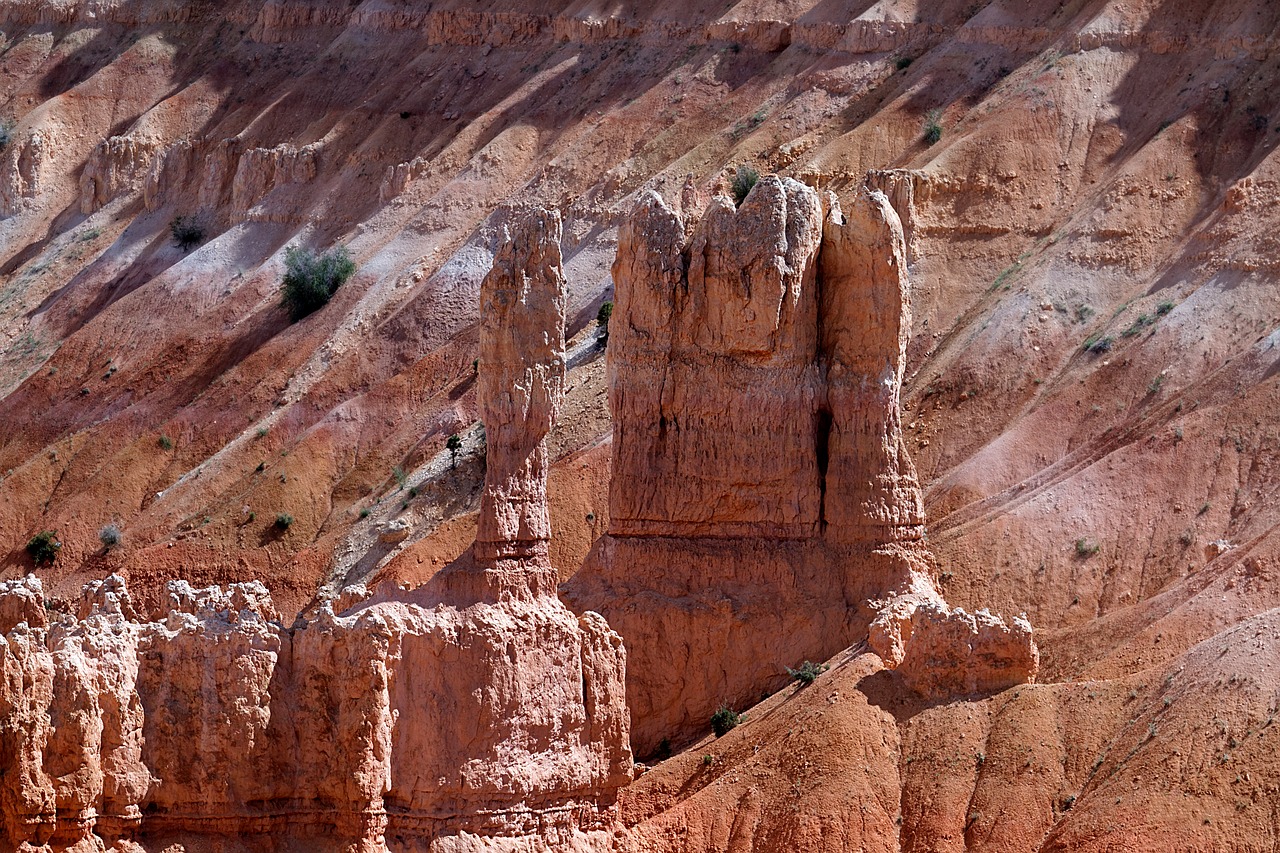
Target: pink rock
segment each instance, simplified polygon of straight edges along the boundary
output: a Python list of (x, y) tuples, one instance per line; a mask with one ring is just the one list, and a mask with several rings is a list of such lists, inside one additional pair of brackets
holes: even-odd
[[(906, 250), (900, 218), (883, 194), (862, 190), (845, 218), (837, 203), (790, 179), (764, 178), (737, 210), (725, 198), (713, 201), (690, 241), (682, 218), (654, 193), (645, 194), (622, 229), (613, 273), (617, 297), (609, 344), (610, 398), (614, 421), (610, 527), (563, 593), (575, 607), (600, 611), (628, 645), (628, 692), (634, 744), (641, 754), (700, 733), (721, 703), (741, 708), (787, 682), (786, 668), (826, 658), (872, 634), (891, 665), (913, 660), (911, 631), (902, 630), (924, 600), (950, 613), (929, 580), (934, 561), (923, 541), (925, 518), (919, 484), (903, 439), (899, 399), (910, 320)], [(1030, 632), (1012, 631), (1008, 645), (982, 639), (982, 652), (965, 652), (963, 663), (1024, 680), (1032, 674)], [(1001, 679), (975, 672), (945, 685), (991, 685)], [(897, 600), (905, 616), (878, 620), (877, 603)], [(974, 643), (957, 631), (945, 641)]]

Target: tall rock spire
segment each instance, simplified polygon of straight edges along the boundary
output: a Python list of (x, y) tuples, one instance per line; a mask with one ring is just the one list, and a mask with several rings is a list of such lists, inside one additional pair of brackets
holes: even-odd
[(486, 433), (486, 474), (475, 548), (476, 559), (481, 563), (510, 558), (546, 557), (551, 531), (547, 505), (546, 438), (556, 420), (563, 391), (565, 370), (564, 348), (565, 279), (561, 267), (561, 220), (558, 212), (540, 209), (514, 220), (481, 287), (481, 321), (478, 399)]

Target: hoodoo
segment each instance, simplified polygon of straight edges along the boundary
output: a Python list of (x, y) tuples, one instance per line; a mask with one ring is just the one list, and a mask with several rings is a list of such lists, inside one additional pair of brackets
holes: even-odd
[(168, 614), (139, 622), (123, 582), (115, 577), (86, 587), (78, 616), (47, 612), (40, 580), (31, 577), (0, 588), (0, 651), (5, 679), (0, 686), (0, 805), (5, 834), (15, 844), (115, 844), (118, 850), (156, 849), (204, 837), (230, 850), (256, 850), (275, 837), (300, 849), (373, 852), (388, 848), (448, 850), (457, 838), (506, 839), (523, 849), (569, 849), (612, 825), (614, 795), (633, 773), (623, 686), (625, 656), (620, 638), (594, 612), (575, 617), (555, 596), (556, 572), (547, 555), (545, 441), (560, 400), (564, 368), (564, 277), (560, 270), (558, 214), (538, 212), (516, 222), (483, 286), (481, 401), (487, 428), (488, 478), (475, 552), (419, 589), (336, 616), (326, 604), (315, 618), (286, 629), (261, 583), (196, 590), (181, 582), (170, 583)]
[(613, 276), (618, 295), (608, 350), (614, 433), (609, 530), (564, 591), (573, 605), (600, 611), (622, 635), (630, 652), (628, 686), (635, 743), (641, 753), (702, 730), (720, 703), (745, 705), (786, 682), (788, 669), (805, 659), (822, 660), (866, 638), (889, 666), (903, 666), (905, 679), (931, 695), (994, 689), (1034, 678), (1038, 660), (1029, 624), (949, 610), (933, 586), (920, 487), (902, 436), (899, 400), (910, 321), (905, 245), (899, 217), (883, 194), (860, 189), (846, 220), (837, 201), (791, 179), (765, 178), (737, 209), (726, 199), (715, 199), (688, 241), (685, 221), (654, 192), (643, 197), (621, 232)]

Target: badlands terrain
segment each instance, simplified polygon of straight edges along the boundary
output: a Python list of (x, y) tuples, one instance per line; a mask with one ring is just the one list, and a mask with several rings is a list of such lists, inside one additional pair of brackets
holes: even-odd
[[(1277, 220), (1279, 6), (1241, 0), (541, 2), (5, 0), (0, 14), (0, 470), (0, 627), (5, 633), (0, 753), (2, 849), (173, 851), (332, 849), (734, 851), (1274, 851), (1280, 844), (1280, 772), (1273, 724), (1280, 701)], [(286, 246), (348, 246), (359, 270), (320, 312), (293, 323), (278, 294)], [(698, 296), (697, 281), (761, 284), (811, 313), (738, 314)], [(550, 294), (532, 326), (480, 308), (488, 292), (528, 279)], [(545, 377), (545, 399), (504, 410), (501, 371)], [(725, 196), (740, 165), (768, 176), (736, 213)], [(667, 316), (642, 298), (657, 281), (693, 300)], [(41, 530), (57, 533), (57, 560), (37, 568), (25, 546)], [(721, 739), (710, 735), (710, 712), (727, 702), (747, 719)], [(170, 237), (177, 216), (198, 222), (203, 239), (186, 251)], [(807, 658), (830, 666), (806, 687), (787, 676)], [(876, 282), (871, 308), (827, 297)], [(606, 300), (618, 303), (606, 349), (596, 314)], [(660, 354), (639, 340), (662, 328), (674, 343)], [(866, 465), (878, 466), (872, 495), (855, 494)], [(690, 427), (666, 445), (668, 411)]]

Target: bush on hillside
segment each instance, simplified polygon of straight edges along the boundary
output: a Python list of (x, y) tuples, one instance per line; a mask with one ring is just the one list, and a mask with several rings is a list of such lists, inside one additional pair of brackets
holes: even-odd
[(56, 531), (44, 530), (32, 537), (24, 548), (37, 566), (50, 565), (55, 561), (62, 547), (62, 543), (58, 541)]
[(745, 165), (740, 165), (732, 182), (731, 187), (736, 206), (740, 207), (759, 180), (760, 176), (757, 170)]
[(345, 246), (339, 246), (321, 254), (305, 248), (289, 246), (285, 254), (285, 274), (282, 285), (283, 302), (288, 309), (292, 320), (297, 321), (323, 307), (341, 285), (355, 273), (356, 265)]
[(170, 222), (170, 231), (174, 244), (185, 252), (198, 245), (204, 240), (205, 234), (204, 228), (194, 217), (184, 216), (178, 216)]

